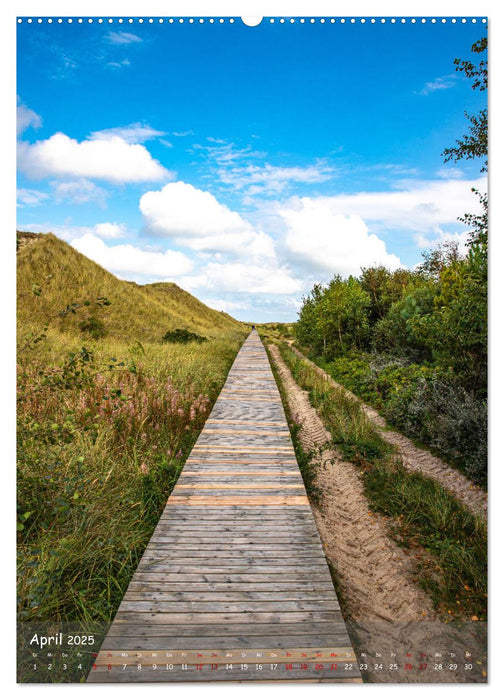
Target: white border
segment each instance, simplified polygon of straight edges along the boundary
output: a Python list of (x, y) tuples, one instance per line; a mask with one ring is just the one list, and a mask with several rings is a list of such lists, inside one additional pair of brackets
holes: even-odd
[[(6, 114), (2, 118), (2, 159), (1, 180), (3, 197), (0, 258), (2, 265), (0, 276), (2, 282), (3, 378), (8, 404), (2, 424), (3, 477), (13, 478), (15, 456), (14, 435), (15, 424), (13, 415), (14, 397), (13, 385), (15, 356), (15, 266), (14, 229), (16, 221), (15, 213), (15, 16), (66, 17), (71, 16), (94, 17), (167, 17), (294, 16), (317, 17), (488, 17), (490, 42), (490, 134), (491, 142), (490, 201), (492, 258), (491, 263), (492, 301), (490, 310), (492, 347), (491, 364), (491, 436), (499, 435), (500, 423), (496, 397), (503, 387), (501, 364), (497, 359), (502, 354), (499, 333), (502, 322), (502, 271), (504, 230), (502, 212), (504, 198), (500, 193), (502, 182), (502, 130), (497, 126), (504, 124), (504, 117), (498, 93), (501, 80), (500, 71), (504, 63), (502, 35), (502, 6), (488, 0), (451, 2), (429, 1), (409, 3), (405, 8), (404, 0), (377, 2), (353, 0), (346, 5), (329, 1), (244, 0), (240, 1), (222, 0), (210, 3), (197, 0), (163, 2), (151, 0), (113, 2), (109, 0), (83, 2), (26, 0), (1, 8), (0, 44), (2, 48), (1, 75), (1, 96)], [(499, 654), (500, 622), (503, 622), (500, 590), (499, 551), (492, 547), (490, 558), (493, 581), (491, 603), (490, 684), (485, 686), (453, 684), (440, 686), (416, 684), (397, 685), (292, 684), (180, 684), (142, 685), (141, 690), (150, 696), (184, 698), (194, 692), (210, 698), (265, 694), (271, 696), (285, 693), (299, 697), (316, 692), (333, 697), (370, 691), (380, 697), (440, 691), (445, 695), (465, 696), (480, 692), (493, 694), (504, 685), (498, 660)], [(138, 695), (139, 685), (99, 686), (54, 685), (49, 686), (15, 685), (15, 588), (13, 563), (15, 554), (13, 530), (15, 481), (9, 481), (9, 489), (1, 489), (7, 500), (2, 509), (3, 540), (2, 617), (8, 621), (0, 633), (2, 645), (2, 685), (17, 696), (43, 698), (92, 692), (94, 697)], [(502, 510), (494, 494), (501, 494), (503, 461), (493, 439), (491, 491), (491, 503), (496, 510)], [(492, 542), (499, 537), (496, 518), (491, 517)], [(5, 334), (6, 323), (10, 333)]]

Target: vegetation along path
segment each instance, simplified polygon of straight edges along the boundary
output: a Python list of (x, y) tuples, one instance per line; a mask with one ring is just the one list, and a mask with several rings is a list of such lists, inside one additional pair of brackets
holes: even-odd
[(344, 460), (332, 446), (331, 436), (315, 408), (311, 405), (308, 393), (296, 383), (277, 346), (269, 344), (269, 350), (284, 390), (290, 415), (301, 428), (298, 437), (302, 449), (309, 454), (317, 454), (314, 490), (318, 495), (313, 508), (316, 524), (321, 536), (326, 556), (336, 575), (344, 606), (347, 625), (366, 681), (377, 682), (401, 682), (422, 681), (426, 682), (481, 681), (482, 677), (475, 663), (472, 675), (465, 671), (460, 663), (454, 672), (437, 673), (434, 663), (425, 664), (424, 660), (436, 661), (436, 654), (450, 652), (463, 659), (468, 647), (483, 654), (485, 641), (475, 641), (481, 631), (477, 625), (460, 625), (460, 629), (448, 628), (437, 616), (430, 598), (419, 585), (414, 552), (405, 551), (390, 536), (386, 518), (371, 510), (362, 482), (354, 465)]
[(280, 397), (268, 359), (256, 331), (252, 332), (238, 353), (222, 391), (188, 459), (104, 641), (88, 682), (212, 680), (328, 680), (356, 682), (362, 681), (296, 459)]
[[(488, 497), (486, 492), (458, 471), (452, 468), (429, 451), (419, 448), (407, 437), (395, 431), (387, 429), (386, 421), (376, 410), (361, 402), (363, 411), (372, 422), (381, 430), (381, 434), (384, 440), (399, 448), (404, 466), (412, 470), (418, 471), (436, 480), (445, 488), (452, 493), (472, 512), (476, 515), (487, 517)], [(359, 401), (353, 394), (335, 381), (332, 377), (310, 360), (291, 344), (290, 345), (293, 351), (310, 365), (333, 386), (343, 391), (348, 395)]]

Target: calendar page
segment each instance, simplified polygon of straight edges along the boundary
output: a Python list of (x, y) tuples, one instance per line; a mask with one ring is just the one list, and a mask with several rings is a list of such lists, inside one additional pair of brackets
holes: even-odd
[(137, 14), (21, 14), (16, 18), (17, 76), (17, 649), (18, 684), (89, 684), (257, 682), (482, 684), (487, 682), (487, 424), (488, 112), (487, 17), (477, 15), (366, 15), (276, 14), (260, 16), (143, 14), (139, 4)]

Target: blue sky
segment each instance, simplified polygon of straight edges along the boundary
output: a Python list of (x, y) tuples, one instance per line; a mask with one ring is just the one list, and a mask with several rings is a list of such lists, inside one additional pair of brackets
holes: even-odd
[(444, 240), (456, 240), (463, 246), (466, 229), (456, 218), (478, 207), (470, 187), (486, 188), (478, 162), (443, 163), (442, 151), (468, 130), (464, 110), (473, 113), (485, 106), (486, 95), (472, 90), (471, 81), (455, 71), (454, 57), (470, 58), (470, 46), (487, 31), (483, 22), (385, 22), (301, 22), (298, 16), (294, 22), (264, 19), (258, 27), (245, 27), (241, 21), (168, 22), (99, 22), (26, 23), (18, 24), (18, 229), (53, 232), (118, 276), (139, 282), (172, 280), (212, 306), (243, 320), (295, 320), (302, 296), (318, 281), (326, 282), (335, 274), (358, 274), (362, 265), (413, 266), (421, 261), (421, 253)]

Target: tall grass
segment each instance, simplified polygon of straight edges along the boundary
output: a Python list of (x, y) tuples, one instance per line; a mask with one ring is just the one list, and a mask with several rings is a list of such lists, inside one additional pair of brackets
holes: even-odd
[(188, 454), (220, 390), (240, 343), (235, 337), (181, 346), (149, 343), (124, 344), (107, 338), (80, 348), (75, 339), (52, 331), (47, 340), (19, 357), (18, 382), (18, 607), (21, 621), (110, 621), (114, 614)]
[(344, 457), (358, 466), (368, 500), (372, 509), (387, 515), (391, 533), (403, 547), (411, 547), (416, 550), (420, 567), (419, 582), (430, 594), (439, 612), (448, 619), (461, 618), (484, 619), (486, 615), (487, 597), (487, 525), (474, 515), (434, 480), (406, 469), (399, 460), (394, 448), (383, 440), (378, 431), (364, 413), (359, 402), (331, 385), (309, 364), (283, 343), (280, 347), (282, 356), (299, 385), (309, 392), (311, 402), (318, 410), (336, 445)]
[(294, 353), (286, 344), (280, 344), (280, 350), (283, 358), (288, 365), (296, 381), (303, 389), (308, 390), (311, 402), (318, 410), (330, 432), (343, 457), (364, 466), (370, 464), (375, 460), (387, 457), (394, 452), (394, 448), (382, 438), (380, 434), (364, 413), (359, 402), (341, 389), (332, 386), (314, 367)]
[[(316, 477), (316, 472), (317, 454), (315, 450), (306, 451), (303, 446), (299, 435), (302, 426), (297, 417), (293, 415), (290, 409), (287, 392), (282, 382), (275, 364), (272, 358), (270, 350), (267, 345), (265, 347), (277, 386), (279, 390), (297, 460), (307, 494), (313, 503), (317, 503), (320, 497), (320, 493), (315, 483)], [(268, 337), (260, 326), (259, 331), (262, 340)]]

